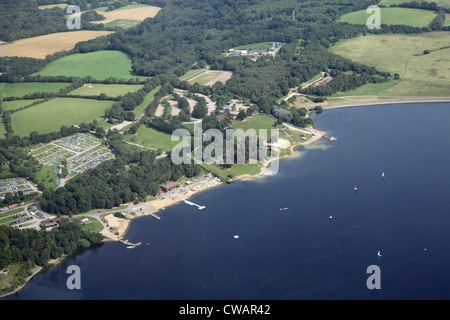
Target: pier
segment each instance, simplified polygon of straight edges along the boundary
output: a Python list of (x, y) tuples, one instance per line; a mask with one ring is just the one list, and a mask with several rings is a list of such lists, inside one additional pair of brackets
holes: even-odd
[(153, 212), (149, 213), (149, 214), (159, 220), (160, 220), (160, 216), (155, 213), (151, 213)]
[(187, 204), (193, 206), (197, 206), (199, 210), (201, 210), (207, 207), (205, 206), (201, 206), (192, 202), (187, 200), (182, 200)]
[(322, 137), (330, 140), (328, 141), (333, 141), (337, 140), (337, 138), (333, 136), (331, 137), (325, 135)]
[(142, 242), (135, 243), (135, 244), (128, 241), (129, 240), (124, 240), (120, 239), (119, 241), (124, 244), (127, 245), (127, 249), (133, 249), (142, 244), (140, 243)]

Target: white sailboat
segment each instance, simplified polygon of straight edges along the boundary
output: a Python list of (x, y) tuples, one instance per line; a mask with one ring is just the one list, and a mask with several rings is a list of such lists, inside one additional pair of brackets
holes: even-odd
[(356, 185), (354, 187), (354, 191), (358, 191), (358, 189)]
[(380, 257), (382, 256), (380, 252), (381, 251), (378, 251), (377, 256)]
[(382, 178), (385, 178), (385, 172), (382, 172), (382, 176), (381, 174)]

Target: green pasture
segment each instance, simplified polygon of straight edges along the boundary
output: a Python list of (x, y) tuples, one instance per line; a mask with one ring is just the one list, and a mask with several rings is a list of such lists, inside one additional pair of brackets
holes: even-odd
[(56, 83), (34, 82), (20, 82), (16, 83), (2, 83), (0, 86), (0, 97), (22, 97), (28, 94), (31, 94), (39, 92), (48, 92), (57, 93), (61, 89), (67, 87), (70, 83)]
[[(450, 90), (450, 61), (449, 56), (450, 48), (445, 48), (450, 46), (450, 32), (439, 31), (412, 35), (390, 34), (368, 35), (340, 41), (330, 48), (331, 52), (365, 65), (375, 67), (379, 70), (389, 72), (393, 75), (398, 73), (402, 81), (393, 81), (383, 84), (370, 84), (354, 90), (360, 94), (372, 94), (419, 96), (449, 96)], [(431, 52), (428, 54), (424, 54), (425, 49)]]
[(119, 79), (133, 79), (137, 78), (142, 80), (148, 78), (133, 75), (131, 66), (132, 66), (131, 60), (125, 53), (118, 51), (112, 51), (104, 50), (94, 52), (73, 54), (59, 59), (52, 62), (42, 69), (38, 74), (44, 76), (59, 76), (59, 75), (71, 77), (85, 77), (90, 76), (95, 79), (102, 80), (112, 77)]
[(56, 98), (17, 112), (11, 114), (12, 122), (12, 126), (15, 134), (19, 136), (28, 136), (31, 132), (36, 131), (42, 134), (60, 130), (63, 125), (70, 127), (72, 125), (78, 125), (84, 122), (89, 123), (95, 119), (100, 122), (104, 114), (105, 110), (112, 106), (113, 101), (102, 101), (90, 99), (64, 98)]
[(15, 110), (28, 106), (34, 103), (35, 102), (42, 100), (43, 99), (29, 99), (25, 100), (18, 100), (6, 101), (2, 101), (2, 107), (4, 111)]
[[(380, 12), (381, 24), (394, 25), (405, 25), (415, 27), (428, 27), (433, 20), (437, 14), (433, 11), (417, 9), (403, 8), (379, 8), (382, 10)], [(370, 12), (368, 14), (365, 9), (360, 11), (352, 12), (344, 15), (340, 17), (339, 22), (346, 22), (350, 24), (360, 24), (365, 25), (369, 17), (370, 17), (374, 14)]]
[(136, 92), (144, 86), (142, 85), (136, 85), (114, 84), (90, 84), (89, 86), (87, 85), (81, 87), (70, 92), (68, 95), (97, 96), (103, 93), (110, 97), (124, 96), (126, 94), (130, 92)]

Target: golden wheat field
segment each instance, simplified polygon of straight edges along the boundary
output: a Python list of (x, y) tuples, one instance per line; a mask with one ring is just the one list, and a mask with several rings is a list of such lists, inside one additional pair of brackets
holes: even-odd
[(73, 49), (76, 43), (83, 41), (85, 41), (113, 33), (113, 31), (95, 31), (81, 30), (79, 31), (63, 32), (34, 37), (20, 40), (4, 44), (0, 46), (0, 57), (9, 56), (25, 57), (41, 59), (45, 58), (47, 55), (66, 50)]
[(131, 20), (142, 21), (148, 18), (152, 18), (162, 9), (154, 6), (145, 6), (147, 7), (142, 7), (129, 9), (117, 10), (106, 12), (96, 11), (107, 19), (99, 21), (91, 21), (91, 23), (104, 23), (104, 24), (120, 19)]

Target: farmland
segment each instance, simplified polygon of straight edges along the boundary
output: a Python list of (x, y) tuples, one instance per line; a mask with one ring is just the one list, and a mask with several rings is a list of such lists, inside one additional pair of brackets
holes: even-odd
[(51, 54), (65, 50), (73, 49), (76, 43), (107, 35), (112, 33), (112, 31), (97, 31), (81, 30), (79, 31), (63, 32), (34, 37), (20, 40), (5, 44), (1, 46), (0, 57), (10, 56), (27, 57), (31, 58), (42, 59)]
[(94, 21), (91, 23), (100, 23), (107, 24), (113, 22), (117, 20), (131, 20), (140, 22), (147, 18), (153, 18), (158, 13), (161, 8), (152, 6), (140, 5), (134, 6), (129, 6), (121, 8), (120, 9), (107, 12), (102, 12), (104, 11), (97, 10), (97, 12), (105, 17), (105, 20), (98, 21)]
[[(429, 26), (432, 21), (436, 16), (436, 13), (428, 10), (413, 9), (405, 8), (381, 8), (381, 24), (394, 25), (405, 25), (415, 27), (425, 27)], [(367, 19), (372, 16), (373, 13), (367, 13), (365, 9), (360, 11), (352, 12), (344, 15), (338, 20), (341, 22), (346, 22), (352, 24), (360, 24), (364, 25), (367, 23)]]
[(67, 56), (54, 61), (42, 69), (38, 74), (42, 76), (55, 76), (62, 75), (70, 77), (85, 77), (90, 76), (95, 79), (102, 80), (112, 77), (119, 79), (129, 79), (133, 78), (146, 79), (146, 77), (137, 77), (132, 74), (131, 64), (131, 60), (125, 53), (118, 51), (98, 51), (82, 54), (80, 53)]
[[(334, 53), (350, 59), (356, 62), (375, 67), (380, 70), (389, 72), (393, 74), (397, 73), (402, 81), (390, 81), (392, 87), (388, 88), (385, 84), (373, 85), (366, 85), (366, 89), (382, 92), (386, 95), (399, 95), (447, 96), (450, 91), (450, 59), (446, 47), (450, 46), (450, 32), (431, 32), (426, 34), (408, 35), (392, 35), (394, 34), (360, 36), (352, 39), (340, 41), (329, 50)], [(429, 50), (430, 54), (423, 54), (425, 50)], [(365, 93), (362, 89), (358, 88), (359, 93)]]
[(96, 119), (101, 122), (105, 110), (111, 107), (113, 101), (101, 101), (88, 99), (66, 98), (56, 98), (17, 112), (12, 114), (12, 126), (16, 135), (21, 136), (28, 136), (31, 132), (36, 131), (42, 134), (60, 130), (61, 126), (65, 126), (78, 125), (84, 122), (89, 123)]

